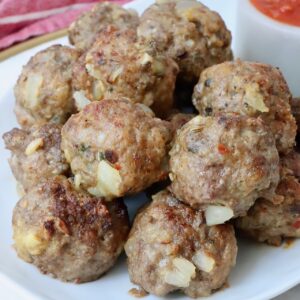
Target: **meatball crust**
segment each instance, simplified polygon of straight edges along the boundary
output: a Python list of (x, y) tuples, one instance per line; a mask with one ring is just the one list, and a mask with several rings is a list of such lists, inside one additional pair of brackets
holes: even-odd
[(282, 242), (283, 238), (292, 237), (300, 237), (300, 184), (298, 180), (289, 170), (285, 169), (278, 186), (276, 190), (276, 194), (271, 201), (263, 198), (258, 199), (248, 212), (246, 216), (237, 219), (235, 225), (240, 230), (246, 235), (251, 237), (260, 242), (266, 242), (272, 245), (279, 246)]
[(197, 81), (203, 69), (215, 64), (232, 59), (231, 42), (231, 35), (220, 15), (197, 1), (189, 0), (181, 1), (170, 1), (166, 3), (156, 3), (152, 5), (142, 14), (140, 24), (137, 30), (139, 38), (153, 48), (160, 52), (165, 53), (174, 59), (178, 63), (180, 70), (179, 77), (185, 81)]
[(158, 54), (137, 41), (135, 30), (118, 30), (114, 27), (110, 26), (99, 35), (92, 48), (82, 55), (77, 64), (75, 64), (73, 74), (74, 74), (73, 83), (74, 95), (79, 111), (81, 107), (81, 101), (84, 104), (90, 101), (101, 100), (108, 98), (126, 97), (135, 103), (142, 103), (152, 108), (156, 114), (162, 117), (166, 116), (173, 105), (173, 93), (175, 86), (176, 76), (178, 72), (178, 66), (172, 59), (162, 54)]
[(153, 117), (151, 113), (144, 109), (141, 104), (136, 105), (125, 99), (94, 102), (88, 105), (79, 113), (71, 117), (62, 129), (62, 146), (73, 173), (82, 187), (86, 189), (92, 194), (109, 198), (118, 197), (139, 192), (154, 183), (167, 177), (167, 161), (168, 145), (172, 136), (167, 122)]
[(111, 2), (102, 2), (97, 4), (90, 10), (80, 15), (78, 19), (71, 24), (69, 28), (68, 33), (70, 43), (76, 47), (79, 51), (85, 51), (89, 49), (92, 45), (96, 37), (105, 27), (109, 25), (113, 25), (118, 28), (122, 29), (126, 28), (130, 28), (134, 29), (138, 26), (139, 22), (139, 18), (137, 13), (133, 10), (125, 10), (122, 6), (115, 4)]
[(13, 237), (15, 242), (14, 246), (19, 257), (26, 261), (35, 265), (44, 273), (49, 274), (64, 281), (70, 281), (78, 283), (95, 280), (112, 267), (123, 248), (129, 229), (129, 223), (127, 210), (122, 200), (117, 200), (108, 204), (101, 198), (93, 197), (83, 191), (75, 190), (70, 181), (61, 175), (50, 179), (30, 190), (17, 204), (13, 213)]
[(206, 69), (201, 75), (198, 84), (194, 87), (193, 103), (201, 115), (213, 115), (219, 112), (232, 112), (253, 117), (261, 117), (269, 126), (275, 137), (278, 150), (282, 153), (287, 153), (294, 146), (296, 131), (297, 130), (295, 120), (291, 113), (291, 109), (290, 105), (291, 95), (287, 84), (280, 71), (276, 68), (265, 64), (238, 60), (233, 62), (226, 62)]
[(294, 150), (288, 153), (288, 154), (281, 157), (281, 164), (286, 168), (292, 171), (293, 174), (296, 178), (300, 179), (300, 154), (298, 151)]
[(189, 296), (194, 298), (209, 295), (225, 283), (230, 271), (235, 264), (237, 252), (237, 247), (233, 227), (229, 225), (206, 226), (202, 212), (194, 210), (179, 201), (167, 191), (162, 191), (154, 196), (151, 204), (139, 212), (135, 220), (127, 241), (125, 245), (125, 250), (128, 257), (128, 269), (131, 281), (139, 285), (148, 292), (159, 296), (163, 296), (171, 292), (179, 289)]
[(170, 190), (181, 200), (195, 208), (207, 209), (211, 206), (224, 206), (231, 209), (232, 216), (244, 215), (258, 197), (263, 196), (269, 198), (274, 196), (274, 192), (279, 180), (279, 159), (273, 136), (260, 119), (232, 114), (220, 114), (213, 117), (206, 117), (196, 116), (179, 130), (170, 153), (170, 178), (172, 182)]
[(297, 131), (299, 135), (300, 125), (300, 98), (293, 98), (291, 101), (291, 110), (294, 117), (296, 121), (297, 125)]
[(58, 175), (66, 174), (69, 170), (69, 166), (61, 149), (61, 125), (55, 124), (46, 124), (41, 126), (36, 126), (27, 131), (22, 129), (15, 128), (3, 135), (6, 148), (11, 151), (11, 155), (9, 162), (12, 171), (17, 181), (21, 186), (25, 192), (36, 185), (43, 180)]
[(59, 45), (54, 45), (34, 55), (24, 67), (15, 86), (14, 91), (16, 100), (15, 109), (15, 113), (19, 124), (25, 128), (29, 128), (33, 125), (40, 123), (45, 123), (49, 122), (54, 123), (63, 124), (74, 111), (74, 105), (72, 97), (72, 87), (71, 83), (72, 77), (72, 66), (79, 56), (77, 51), (68, 47)]

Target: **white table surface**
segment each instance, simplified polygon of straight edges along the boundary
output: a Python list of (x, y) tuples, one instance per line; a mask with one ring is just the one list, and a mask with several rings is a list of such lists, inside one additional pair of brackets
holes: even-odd
[[(4, 287), (0, 285), (0, 299), (3, 300), (25, 300), (25, 297), (24, 299), (20, 298), (20, 297), (19, 293), (18, 295), (12, 290), (6, 287), (4, 289)], [(298, 287), (293, 288), (287, 292), (273, 299), (274, 300), (298, 300), (300, 297), (299, 298), (300, 292), (300, 285), (296, 286)], [(72, 300), (70, 299), (56, 299), (59, 300)], [(134, 300), (135, 298), (133, 297), (132, 299)], [(146, 297), (145, 300), (147, 299)]]

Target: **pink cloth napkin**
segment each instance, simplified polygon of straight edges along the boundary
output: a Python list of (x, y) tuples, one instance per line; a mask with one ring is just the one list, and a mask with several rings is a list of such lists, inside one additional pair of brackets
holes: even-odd
[[(91, 8), (96, 2), (101, 2), (98, 0), (0, 0), (0, 51), (18, 42), (23, 41), (31, 37), (49, 33), (67, 27), (73, 21), (83, 12)], [(130, 1), (128, 0), (112, 0), (111, 2), (122, 4)]]

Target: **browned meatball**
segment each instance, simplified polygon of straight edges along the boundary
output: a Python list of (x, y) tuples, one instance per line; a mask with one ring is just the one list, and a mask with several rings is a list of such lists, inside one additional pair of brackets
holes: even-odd
[(165, 117), (173, 105), (173, 94), (178, 67), (176, 63), (170, 58), (162, 54), (157, 54), (155, 51), (149, 50), (142, 44), (137, 42), (135, 30), (125, 30), (119, 31), (114, 27), (109, 27), (101, 33), (91, 49), (85, 53), (74, 67), (73, 78), (74, 97), (79, 111), (88, 101), (102, 100), (106, 98), (117, 98), (121, 96), (129, 99), (135, 103), (142, 103), (152, 108), (157, 115)]
[(74, 174), (76, 183), (86, 189), (92, 194), (106, 197), (107, 199), (140, 192), (152, 184), (167, 177), (167, 162), (168, 144), (171, 138), (171, 134), (168, 122), (153, 117), (151, 113), (144, 109), (140, 104), (136, 105), (124, 99), (95, 102), (88, 105), (79, 113), (71, 117), (64, 126), (62, 132), (62, 148)]
[(279, 180), (279, 159), (273, 136), (260, 119), (232, 114), (220, 114), (213, 117), (206, 117), (196, 116), (179, 130), (170, 153), (170, 178), (172, 182), (170, 189), (178, 198), (195, 208), (205, 209), (206, 220), (208, 225), (221, 223), (235, 216), (245, 215), (247, 211), (258, 197), (263, 196), (269, 198), (274, 196), (274, 192)]
[(171, 292), (179, 289), (189, 296), (194, 297), (206, 296), (218, 289), (225, 283), (230, 271), (235, 264), (237, 248), (233, 227), (229, 225), (220, 225), (208, 227), (205, 223), (202, 212), (196, 211), (180, 202), (165, 190), (153, 196), (153, 203), (138, 213), (125, 246), (125, 250), (128, 257), (128, 269), (131, 281), (139, 285), (148, 292), (159, 296), (163, 296)]
[(166, 3), (155, 3), (146, 10), (141, 17), (141, 22), (137, 30), (139, 38), (145, 42), (151, 47), (162, 53), (166, 53), (178, 63), (180, 70), (180, 78), (186, 81), (197, 81), (203, 69), (212, 65), (220, 63), (224, 61), (232, 59), (232, 52), (230, 47), (231, 41), (231, 35), (220, 15), (198, 2), (191, 0), (184, 0), (180, 1), (169, 1)]
[(236, 226), (245, 234), (255, 239), (260, 242), (266, 242), (272, 245), (276, 245), (277, 246), (281, 244), (283, 238), (290, 237), (300, 237), (300, 183), (289, 170), (284, 170), (285, 174), (283, 174), (280, 182), (277, 188), (275, 197), (270, 201), (263, 198), (258, 199), (248, 212), (247, 216), (237, 219)]
[(134, 29), (138, 26), (139, 22), (139, 18), (137, 14), (134, 10), (127, 10), (120, 6), (111, 2), (102, 2), (96, 4), (91, 10), (86, 12), (79, 16), (79, 18), (70, 25), (68, 33), (70, 43), (74, 45), (78, 49), (81, 51), (85, 51), (89, 49), (92, 45), (96, 37), (105, 27), (109, 25), (113, 25), (121, 29), (128, 28)]
[(121, 199), (107, 204), (103, 199), (90, 196), (84, 192), (74, 189), (69, 180), (62, 176), (56, 176), (35, 187), (18, 202), (13, 213), (13, 237), (15, 242), (14, 246), (20, 258), (35, 265), (43, 272), (65, 281), (72, 281), (77, 283), (95, 280), (112, 267), (123, 248), (129, 229), (129, 224), (127, 210)]
[(249, 62), (237, 60), (233, 62), (228, 62), (208, 68), (201, 75), (198, 83), (195, 87), (193, 97), (193, 102), (201, 115), (213, 115), (219, 112), (232, 112), (253, 117), (261, 117), (270, 128), (275, 137), (277, 147), (280, 152), (286, 153), (294, 146), (296, 131), (296, 124), (291, 112), (290, 102), (291, 96), (288, 86), (280, 71), (276, 68), (262, 63)]
[(25, 130), (15, 128), (3, 135), (6, 148), (11, 151), (11, 157), (9, 160), (10, 167), (17, 181), (24, 190), (25, 191), (36, 185), (43, 180), (56, 175), (65, 174), (69, 170), (69, 166), (67, 163), (61, 148), (61, 125), (50, 124), (46, 124), (41, 126), (36, 126), (27, 131)]
[(72, 88), (71, 84), (73, 63), (78, 59), (79, 53), (75, 50), (65, 46), (55, 45), (35, 54), (24, 67), (15, 87), (14, 91), (16, 99), (15, 111), (19, 124), (23, 127), (28, 128), (38, 123), (45, 123), (49, 122), (63, 124), (74, 110), (74, 105), (72, 97)]

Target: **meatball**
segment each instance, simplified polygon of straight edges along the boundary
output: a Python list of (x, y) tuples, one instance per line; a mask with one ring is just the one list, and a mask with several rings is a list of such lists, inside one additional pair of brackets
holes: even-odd
[(29, 128), (38, 123), (45, 123), (49, 122), (54, 123), (63, 124), (74, 111), (74, 105), (72, 97), (72, 84), (71, 86), (73, 64), (80, 55), (77, 51), (68, 47), (59, 45), (54, 45), (34, 55), (24, 67), (15, 86), (14, 91), (16, 100), (15, 111), (17, 119), (20, 125), (25, 128)]
[(122, 200), (117, 200), (107, 204), (103, 199), (90, 196), (85, 192), (74, 189), (70, 181), (61, 175), (50, 179), (30, 190), (17, 204), (13, 213), (13, 230), (14, 246), (20, 258), (35, 265), (44, 273), (49, 274), (64, 281), (70, 281), (78, 283), (95, 280), (112, 267), (123, 248), (129, 229), (129, 223), (127, 210)]
[(117, 98), (121, 96), (129, 99), (135, 103), (142, 103), (152, 108), (156, 114), (162, 117), (166, 116), (173, 105), (173, 95), (178, 67), (174, 61), (163, 54), (157, 54), (155, 51), (149, 50), (142, 44), (137, 41), (136, 32), (130, 29), (119, 31), (114, 27), (110, 26), (99, 35), (92, 48), (82, 55), (77, 64), (75, 64), (73, 72), (74, 75), (73, 80), (74, 95), (79, 111), (88, 101), (102, 100), (106, 98)]
[(213, 115), (219, 112), (232, 112), (253, 117), (261, 117), (269, 126), (275, 137), (278, 150), (282, 153), (287, 153), (294, 146), (296, 131), (296, 124), (291, 112), (290, 102), (291, 96), (288, 86), (280, 71), (276, 68), (262, 63), (249, 62), (237, 60), (233, 62), (228, 62), (208, 68), (201, 75), (198, 83), (195, 87), (192, 101), (201, 115)]
[(170, 178), (172, 182), (170, 189), (179, 199), (195, 208), (205, 209), (206, 221), (208, 225), (222, 223), (234, 216), (245, 215), (247, 211), (254, 203), (257, 198), (263, 196), (269, 199), (274, 196), (274, 192), (279, 180), (279, 159), (273, 136), (260, 119), (232, 114), (220, 114), (213, 117), (206, 117), (196, 116), (179, 130), (170, 153)]
[(276, 194), (271, 201), (263, 198), (258, 199), (248, 212), (247, 215), (236, 220), (236, 227), (240, 229), (245, 234), (260, 242), (266, 242), (272, 245), (279, 246), (281, 243), (283, 238), (290, 237), (300, 237), (300, 184), (297, 178), (289, 171), (285, 170), (285, 174), (282, 175), (280, 182), (276, 190)]
[(62, 146), (77, 183), (94, 195), (106, 197), (108, 199), (139, 192), (154, 183), (167, 177), (167, 160), (168, 146), (171, 136), (168, 122), (153, 117), (153, 115), (141, 105), (136, 105), (125, 99), (94, 102), (88, 105), (79, 113), (71, 117), (64, 126), (62, 130)]
[(179, 201), (166, 191), (162, 191), (154, 196), (152, 203), (137, 215), (125, 246), (125, 250), (128, 257), (128, 269), (131, 281), (139, 285), (148, 292), (159, 296), (163, 296), (171, 292), (179, 289), (191, 297), (207, 296), (224, 285), (231, 269), (235, 264), (237, 252), (237, 247), (233, 227), (227, 224), (213, 226), (209, 227), (205, 224), (202, 212), (194, 210)]
[(178, 63), (180, 70), (179, 77), (184, 81), (197, 81), (203, 69), (215, 64), (232, 59), (232, 52), (230, 47), (231, 41), (231, 35), (220, 15), (198, 2), (191, 0), (184, 0), (180, 1), (170, 1), (166, 3), (156, 3), (151, 6), (142, 14), (140, 24), (137, 30), (138, 35), (141, 40), (157, 51), (162, 53), (166, 53)]
[(27, 131), (22, 129), (15, 128), (3, 135), (6, 148), (11, 151), (11, 157), (9, 160), (10, 167), (17, 181), (25, 192), (32, 187), (36, 186), (40, 181), (57, 175), (66, 174), (70, 170), (61, 148), (61, 125), (55, 124), (46, 124), (41, 126), (36, 126)]
[(116, 4), (109, 2), (103, 2), (95, 5), (91, 10), (86, 12), (79, 16), (79, 18), (70, 25), (68, 32), (69, 39), (70, 43), (74, 45), (77, 49), (81, 51), (85, 51), (89, 49), (92, 45), (96, 37), (105, 27), (109, 25), (113, 25), (121, 29), (128, 28), (134, 29), (138, 26), (139, 22), (139, 18), (137, 13), (133, 10), (127, 10), (120, 6)]

